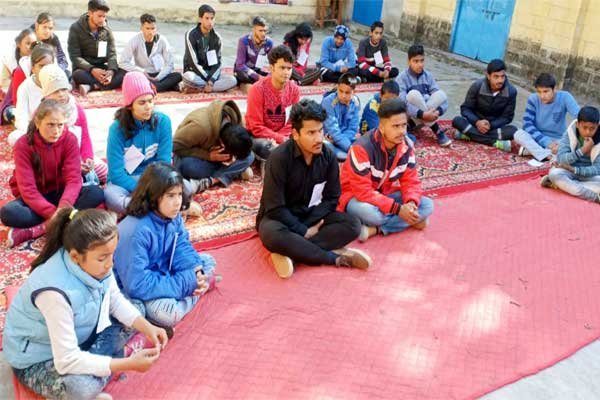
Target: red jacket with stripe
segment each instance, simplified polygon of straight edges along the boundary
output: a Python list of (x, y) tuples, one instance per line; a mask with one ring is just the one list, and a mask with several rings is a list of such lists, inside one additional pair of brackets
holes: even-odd
[(351, 147), (347, 158), (342, 167), (341, 174), (341, 186), (342, 192), (339, 202), (338, 211), (344, 212), (348, 203), (353, 198), (377, 206), (383, 214), (398, 213), (401, 204), (386, 195), (394, 192), (401, 191), (403, 204), (413, 200), (418, 206), (422, 194), (421, 183), (417, 172), (415, 154), (412, 142), (408, 139), (396, 146), (396, 153), (391, 162), (388, 161), (388, 152), (383, 142), (379, 130), (375, 130), (357, 140)]

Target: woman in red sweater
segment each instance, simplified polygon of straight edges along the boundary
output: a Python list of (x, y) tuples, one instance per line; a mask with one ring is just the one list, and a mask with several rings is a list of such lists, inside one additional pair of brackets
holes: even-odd
[(93, 208), (105, 201), (102, 189), (97, 185), (82, 186), (81, 169), (81, 159), (76, 137), (64, 128), (67, 114), (66, 106), (55, 100), (48, 99), (43, 101), (37, 109), (26, 135), (18, 139), (13, 150), (15, 169), (9, 182), (13, 195), (17, 198), (0, 209), (0, 219), (3, 224), (14, 228), (9, 231), (8, 243), (10, 247), (40, 236), (45, 232), (44, 221), (51, 220), (61, 207), (74, 207), (80, 209)]

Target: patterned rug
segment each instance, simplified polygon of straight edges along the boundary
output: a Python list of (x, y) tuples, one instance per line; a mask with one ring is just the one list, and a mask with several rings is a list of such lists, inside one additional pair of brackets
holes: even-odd
[[(431, 132), (423, 132), (417, 136), (417, 158), (424, 189), (429, 196), (439, 196), (543, 174), (547, 167), (533, 168), (527, 164), (527, 159), (492, 148), (468, 142), (454, 142), (450, 148), (442, 148), (438, 146)], [(262, 181), (256, 169), (255, 176), (248, 182), (235, 182), (227, 188), (214, 188), (194, 197), (202, 206), (204, 215), (199, 218), (189, 218), (186, 223), (192, 240), (198, 250), (209, 250), (246, 240), (256, 235), (255, 227), (255, 218), (262, 190)], [(14, 249), (8, 249), (5, 243), (8, 229), (0, 224), (0, 292), (8, 285), (20, 282), (26, 277), (30, 262), (43, 245), (43, 238), (23, 244)], [(12, 151), (5, 141), (8, 130), (0, 126), (0, 207), (12, 198), (8, 184), (13, 168)], [(0, 293), (0, 333), (3, 329), (5, 306), (5, 297)], [(449, 127), (449, 121), (444, 121), (443, 127)]]

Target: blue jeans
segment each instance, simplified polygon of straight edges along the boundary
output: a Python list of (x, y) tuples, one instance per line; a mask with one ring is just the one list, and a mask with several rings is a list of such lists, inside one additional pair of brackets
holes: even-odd
[(234, 161), (231, 165), (227, 166), (219, 162), (213, 162), (193, 157), (185, 157), (180, 159), (177, 163), (177, 167), (184, 178), (191, 179), (199, 179), (211, 177), (217, 179), (225, 186), (227, 186), (251, 165), (254, 160), (254, 154), (251, 152), (245, 159)]
[(179, 300), (172, 298), (161, 298), (143, 302), (146, 309), (146, 318), (150, 321), (162, 327), (172, 327), (182, 320), (184, 316), (188, 314), (199, 300), (199, 296), (189, 296)]
[(324, 141), (324, 144), (330, 148), (334, 153), (338, 161), (345, 161), (347, 157), (347, 153), (348, 152), (343, 149), (328, 141)]
[[(15, 375), (20, 382), (42, 396), (55, 399), (93, 399), (102, 391), (112, 376), (101, 377), (87, 374), (72, 374), (60, 375), (56, 369), (53, 360), (49, 360), (32, 365), (24, 369), (14, 369)], [(133, 329), (127, 329), (118, 323), (114, 323), (101, 332), (87, 351), (94, 354), (118, 358), (123, 358), (124, 345), (135, 332)]]
[(600, 176), (582, 177), (564, 169), (553, 167), (549, 173), (549, 180), (561, 190), (572, 195), (588, 201), (599, 201), (600, 187)]
[[(385, 214), (381, 212), (379, 208), (369, 203), (359, 201), (353, 197), (349, 202), (346, 208), (346, 212), (359, 218), (362, 224), (370, 226), (374, 226), (378, 227), (384, 235), (403, 231), (411, 226), (404, 220), (395, 214)], [(433, 202), (429, 197), (422, 196), (419, 204), (418, 211), (421, 218), (419, 222), (424, 220), (432, 214), (433, 210)], [(402, 204), (401, 192), (393, 192), (387, 196)]]

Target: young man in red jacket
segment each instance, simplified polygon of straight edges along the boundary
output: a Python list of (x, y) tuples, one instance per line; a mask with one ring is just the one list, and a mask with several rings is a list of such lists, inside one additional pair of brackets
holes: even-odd
[(344, 211), (359, 218), (363, 224), (359, 240), (364, 241), (378, 233), (385, 235), (402, 231), (410, 227), (422, 229), (427, 225), (427, 220), (433, 209), (433, 201), (422, 195), (421, 184), (417, 174), (415, 154), (412, 141), (406, 137), (408, 119), (404, 102), (398, 98), (382, 102), (378, 112), (380, 121), (378, 129), (360, 138), (350, 149), (349, 155), (342, 168), (341, 177), (342, 193), (337, 211)]
[(290, 81), (294, 59), (290, 49), (282, 44), (273, 48), (267, 55), (271, 70), (271, 75), (263, 78), (252, 85), (248, 93), (247, 110), (245, 117), (246, 127), (253, 136), (253, 151), (260, 158), (267, 159), (273, 148), (287, 140), (292, 130), (288, 117), (291, 106), (297, 103), (300, 99), (298, 86), (294, 82)]

